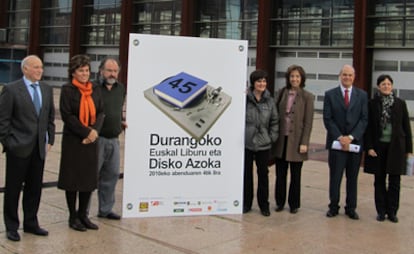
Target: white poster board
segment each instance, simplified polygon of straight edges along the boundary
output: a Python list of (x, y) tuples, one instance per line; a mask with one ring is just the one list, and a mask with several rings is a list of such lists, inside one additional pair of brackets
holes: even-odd
[[(128, 127), (126, 131), (125, 144), (123, 205), (123, 217), (178, 216), (189, 215), (236, 214), (242, 213), (244, 150), (245, 99), (247, 62), (247, 41), (173, 36), (130, 34), (128, 72), (127, 105), (127, 117)], [(189, 96), (198, 89), (202, 90), (199, 95)]]

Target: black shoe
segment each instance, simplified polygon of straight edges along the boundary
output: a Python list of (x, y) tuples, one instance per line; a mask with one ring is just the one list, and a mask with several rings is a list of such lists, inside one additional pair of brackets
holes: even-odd
[(20, 236), (18, 232), (13, 230), (8, 230), (6, 233), (7, 238), (12, 241), (20, 241)]
[(326, 216), (330, 218), (333, 217), (337, 216), (338, 215), (338, 211), (337, 211), (330, 209), (329, 209), (326, 214)]
[(264, 209), (260, 211), (262, 212), (261, 213), (262, 215), (267, 217), (270, 216), (270, 212), (269, 209)]
[(80, 217), (79, 219), (80, 221), (87, 229), (98, 230), (99, 228), (96, 224), (92, 223), (89, 218), (85, 216), (86, 217)]
[(296, 214), (298, 212), (298, 208), (291, 208), (290, 211), (291, 214)]
[(69, 219), (69, 227), (77, 231), (79, 231), (83, 232), (87, 230), (87, 229), (78, 218), (74, 218), (76, 219)]
[(38, 228), (24, 228), (24, 232), (27, 233), (29, 233), (40, 236), (48, 236), (48, 231), (40, 227), (36, 227)]
[(346, 211), (345, 214), (349, 216), (348, 217), (354, 220), (359, 220), (359, 216), (356, 211), (352, 210), (348, 210), (350, 211)]
[(112, 220), (120, 220), (121, 218), (121, 216), (113, 212), (111, 212), (106, 215), (98, 214), (99, 219), (100, 218), (104, 218)]
[(385, 215), (383, 214), (378, 214), (376, 218), (376, 220), (381, 222), (385, 220)]
[(394, 214), (388, 214), (388, 218), (391, 222), (396, 223), (398, 223), (398, 217)]
[(243, 214), (247, 213), (251, 211), (251, 208), (249, 207), (243, 207)]
[(274, 210), (277, 212), (280, 212), (284, 210), (284, 207), (282, 206), (276, 206), (278, 207)]

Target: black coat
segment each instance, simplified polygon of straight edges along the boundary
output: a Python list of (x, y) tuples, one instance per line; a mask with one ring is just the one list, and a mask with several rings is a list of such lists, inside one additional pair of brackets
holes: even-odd
[[(386, 173), (391, 174), (397, 174), (401, 175), (405, 174), (406, 166), (406, 153), (412, 153), (412, 136), (409, 116), (406, 104), (402, 99), (395, 97), (394, 99), (394, 103), (391, 109), (391, 117), (392, 133), (386, 163)], [(373, 149), (378, 152), (380, 138), (382, 134), (382, 129), (380, 125), (382, 108), (381, 100), (379, 96), (375, 96), (369, 103), (369, 118), (368, 127), (365, 135), (366, 151)], [(380, 166), (377, 158), (373, 158), (366, 153), (365, 160), (364, 171), (368, 173), (374, 173)]]
[[(81, 95), (78, 89), (70, 83), (62, 86), (60, 101), (60, 110), (62, 119), (64, 123), (62, 141), (62, 146), (60, 168), (58, 183), (58, 188), (69, 191), (92, 191), (97, 188), (98, 174), (98, 151), (97, 142), (89, 144), (82, 144), (82, 140), (88, 136), (90, 131), (89, 127), (82, 125), (79, 119), (79, 111)], [(103, 107), (103, 102), (100, 89), (94, 84), (92, 95), (96, 110), (96, 123), (90, 127), (99, 132), (102, 127), (104, 118)]]

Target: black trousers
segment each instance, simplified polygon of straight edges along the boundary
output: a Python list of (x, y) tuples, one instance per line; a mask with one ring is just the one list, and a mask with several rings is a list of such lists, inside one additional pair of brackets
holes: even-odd
[(289, 206), (292, 210), (300, 207), (301, 178), (301, 169), (304, 162), (290, 162), (283, 159), (276, 159), (276, 174), (275, 195), (276, 205), (279, 207), (284, 207), (286, 200), (287, 180), (287, 176), (289, 165), (290, 167), (290, 180), (288, 202)]
[(329, 181), (329, 195), (330, 201), (329, 208), (334, 211), (338, 211), (339, 207), (340, 195), (340, 188), (343, 175), (344, 171), (346, 176), (346, 203), (345, 210), (350, 211), (355, 210), (357, 206), (357, 185), (359, 170), (361, 159), (361, 153), (346, 152), (342, 151), (334, 150), (330, 149), (328, 157), (329, 171), (330, 178)]
[(4, 197), (4, 204), (3, 213), (6, 230), (17, 231), (19, 227), (18, 206), (21, 191), (23, 186), (23, 201), (22, 199), (24, 217), (23, 226), (27, 229), (31, 229), (39, 227), (37, 215), (39, 207), (41, 195), (44, 166), (44, 160), (41, 159), (38, 149), (38, 145), (36, 145), (30, 156), (25, 158), (16, 157), (12, 152), (6, 152), (6, 179)]
[[(400, 175), (388, 174), (386, 173), (387, 157), (388, 152), (389, 148), (389, 143), (382, 143), (381, 141), (379, 148), (378, 154), (380, 162), (380, 168), (376, 170), (375, 175), (375, 180), (374, 184), (375, 192), (375, 202), (377, 213), (383, 215), (387, 214), (396, 215), (399, 207), (400, 191), (400, 185), (401, 177)], [(387, 175), (388, 175), (388, 187), (386, 181)]]
[(269, 158), (270, 154), (270, 150), (266, 150), (260, 151), (255, 152), (245, 148), (244, 180), (243, 206), (247, 208), (251, 208), (253, 200), (253, 192), (254, 194), (253, 185), (253, 161), (255, 161), (257, 169), (257, 180), (258, 184), (257, 189), (257, 198), (258, 204), (261, 210), (269, 210), (269, 203), (268, 199), (269, 193), (268, 167)]
[(285, 136), (283, 153), (281, 158), (276, 158), (276, 173), (275, 194), (275, 198), (277, 207), (284, 207), (286, 200), (287, 179), (288, 169), (290, 165), (290, 179), (289, 192), (288, 203), (291, 209), (295, 209), (300, 207), (300, 201), (301, 179), (301, 169), (303, 165), (303, 161), (297, 162), (292, 162), (286, 161), (286, 151), (288, 136)]

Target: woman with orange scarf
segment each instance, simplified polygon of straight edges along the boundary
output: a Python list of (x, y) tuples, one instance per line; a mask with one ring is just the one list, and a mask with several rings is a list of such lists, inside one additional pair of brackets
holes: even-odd
[[(60, 100), (60, 111), (62, 119), (64, 123), (62, 141), (62, 146), (60, 168), (58, 183), (58, 188), (65, 190), (66, 199), (69, 211), (69, 227), (78, 231), (85, 231), (88, 229), (98, 230), (98, 226), (90, 221), (88, 217), (88, 210), (91, 193), (97, 188), (98, 170), (98, 152), (97, 142), (98, 134), (102, 126), (104, 117), (103, 110), (103, 101), (101, 97), (100, 91), (90, 80), (90, 61), (88, 56), (84, 55), (76, 55), (70, 59), (69, 68), (69, 77), (71, 82), (62, 86)], [(77, 197), (79, 201), (78, 209), (76, 209), (76, 205)]]

